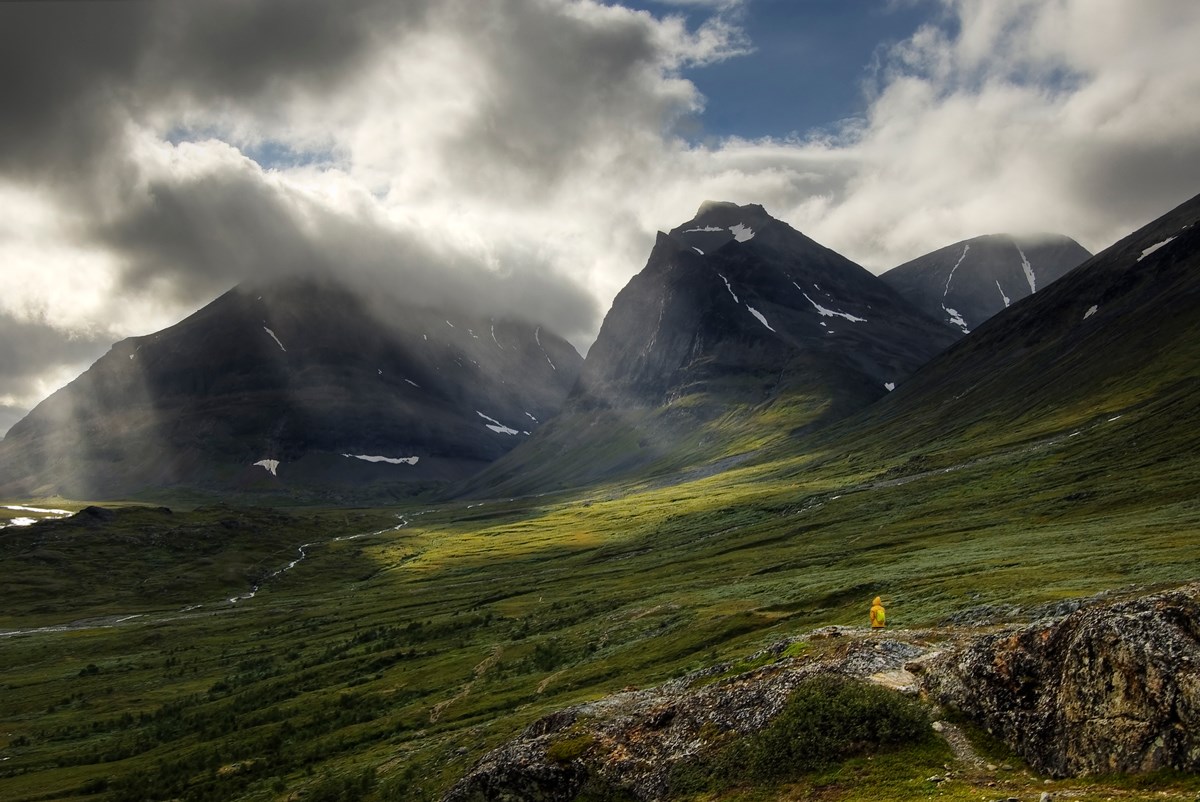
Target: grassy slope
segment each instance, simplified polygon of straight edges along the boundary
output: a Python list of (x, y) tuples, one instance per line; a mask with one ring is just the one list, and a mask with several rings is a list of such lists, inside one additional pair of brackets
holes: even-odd
[[(358, 540), (327, 543), (248, 602), (217, 607), (225, 588), (198, 586), (205, 608), (180, 616), (174, 595), (167, 615), (150, 615), (113, 627), (0, 640), (0, 751), (0, 797), (69, 799), (87, 784), (142, 775), (165, 797), (272, 800), (302, 788), (320, 794), (375, 772), (374, 798), (419, 799), (438, 792), (478, 756), (542, 713), (632, 684), (649, 684), (825, 623), (862, 623), (869, 598), (881, 592), (895, 626), (928, 624), (962, 608), (991, 603), (1035, 604), (1127, 585), (1182, 582), (1200, 569), (1200, 509), (1191, 490), (1197, 452), (1147, 440), (1164, 436), (1155, 409), (1145, 407), (1052, 441), (998, 448), (948, 472), (833, 451), (760, 462), (687, 483), (610, 486), (576, 495), (450, 506), (412, 518), (410, 527)], [(277, 563), (324, 525), (312, 511), (300, 513), (293, 543), (279, 546)], [(369, 530), (396, 511), (358, 512), (359, 529), (328, 523), (327, 535)], [(98, 599), (105, 612), (147, 612), (146, 600)], [(18, 605), (9, 616), (45, 624), (46, 616)], [(912, 776), (877, 781), (897, 793)], [(869, 798), (848, 787), (828, 798)]]

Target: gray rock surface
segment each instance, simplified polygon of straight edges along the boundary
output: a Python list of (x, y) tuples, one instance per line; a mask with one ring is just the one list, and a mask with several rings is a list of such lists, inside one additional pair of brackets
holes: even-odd
[(949, 651), (925, 664), (922, 679), (929, 694), (939, 702), (956, 707), (1004, 740), (1036, 769), (1055, 777), (1124, 772), (1137, 773), (1169, 768), (1186, 771), (1200, 770), (1200, 584), (1131, 600), (1085, 607), (1056, 622), (982, 636), (961, 649)]

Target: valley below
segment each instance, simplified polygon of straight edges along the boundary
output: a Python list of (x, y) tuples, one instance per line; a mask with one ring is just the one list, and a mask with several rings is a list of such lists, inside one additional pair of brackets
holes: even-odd
[[(382, 508), (157, 507), (106, 505), (108, 512), (11, 528), (0, 539), (6, 571), (0, 652), (0, 797), (15, 800), (90, 799), (133, 800), (440, 799), (483, 757), (547, 715), (642, 688), (732, 676), (824, 652), (818, 632), (837, 626), (851, 642), (865, 636), (866, 609), (875, 594), (884, 597), (892, 641), (960, 640), (1072, 610), (1083, 601), (1135, 597), (1189, 582), (1200, 568), (1200, 507), (1194, 498), (1195, 452), (1151, 440), (1153, 408), (1135, 408), (982, 451), (969, 460), (863, 445), (857, 451), (762, 449), (720, 472), (631, 479), (569, 492)], [(889, 747), (768, 783), (742, 779), (678, 789), (663, 798), (703, 800), (1061, 798), (1192, 799), (1200, 787), (1190, 774), (1073, 779), (1044, 774), (965, 715), (957, 721), (982, 759), (958, 756), (940, 739)], [(579, 799), (643, 799), (615, 786)], [(1130, 482), (1120, 469), (1144, 458), (1153, 463)], [(79, 508), (44, 500), (25, 507)]]

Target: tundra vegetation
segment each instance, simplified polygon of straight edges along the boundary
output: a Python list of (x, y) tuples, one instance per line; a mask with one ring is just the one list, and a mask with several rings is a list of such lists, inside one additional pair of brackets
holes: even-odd
[[(174, 511), (132, 507), (88, 526), (64, 520), (2, 531), (3, 591), (0, 632), (73, 625), (0, 638), (0, 797), (9, 800), (284, 800), (433, 800), (484, 753), (552, 711), (634, 685), (644, 687), (725, 661), (744, 661), (767, 644), (828, 624), (864, 625), (871, 597), (883, 595), (892, 627), (985, 623), (1060, 601), (1116, 589), (1170, 586), (1197, 576), (1200, 509), (1193, 493), (1197, 451), (1170, 439), (1192, 435), (1152, 424), (1152, 404), (1066, 421), (1045, 418), (958, 452), (864, 439), (853, 450), (809, 444), (804, 453), (769, 447), (722, 472), (653, 477), (549, 495), (368, 509), (198, 507), (162, 498)], [(766, 757), (740, 760), (753, 776), (710, 770), (690, 793), (695, 800), (991, 798), (1019, 792), (1073, 790), (1125, 799), (1193, 798), (1200, 786), (1192, 776), (1044, 782), (1016, 767), (996, 785), (928, 783), (952, 758), (942, 742), (918, 739), (871, 754), (831, 753), (829, 759), (780, 774)], [(761, 757), (773, 751), (769, 736), (735, 748)], [(79, 508), (61, 500), (39, 500), (30, 506)], [(307, 543), (304, 559), (277, 575)], [(256, 596), (229, 602), (260, 583)]]

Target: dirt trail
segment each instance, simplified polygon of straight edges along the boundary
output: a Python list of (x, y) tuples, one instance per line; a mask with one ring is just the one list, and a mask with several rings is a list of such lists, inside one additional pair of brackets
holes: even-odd
[(934, 729), (946, 740), (954, 754), (957, 761), (963, 764), (968, 768), (980, 771), (986, 770), (989, 765), (985, 759), (980, 756), (963, 732), (957, 725), (944, 720), (935, 722)]

